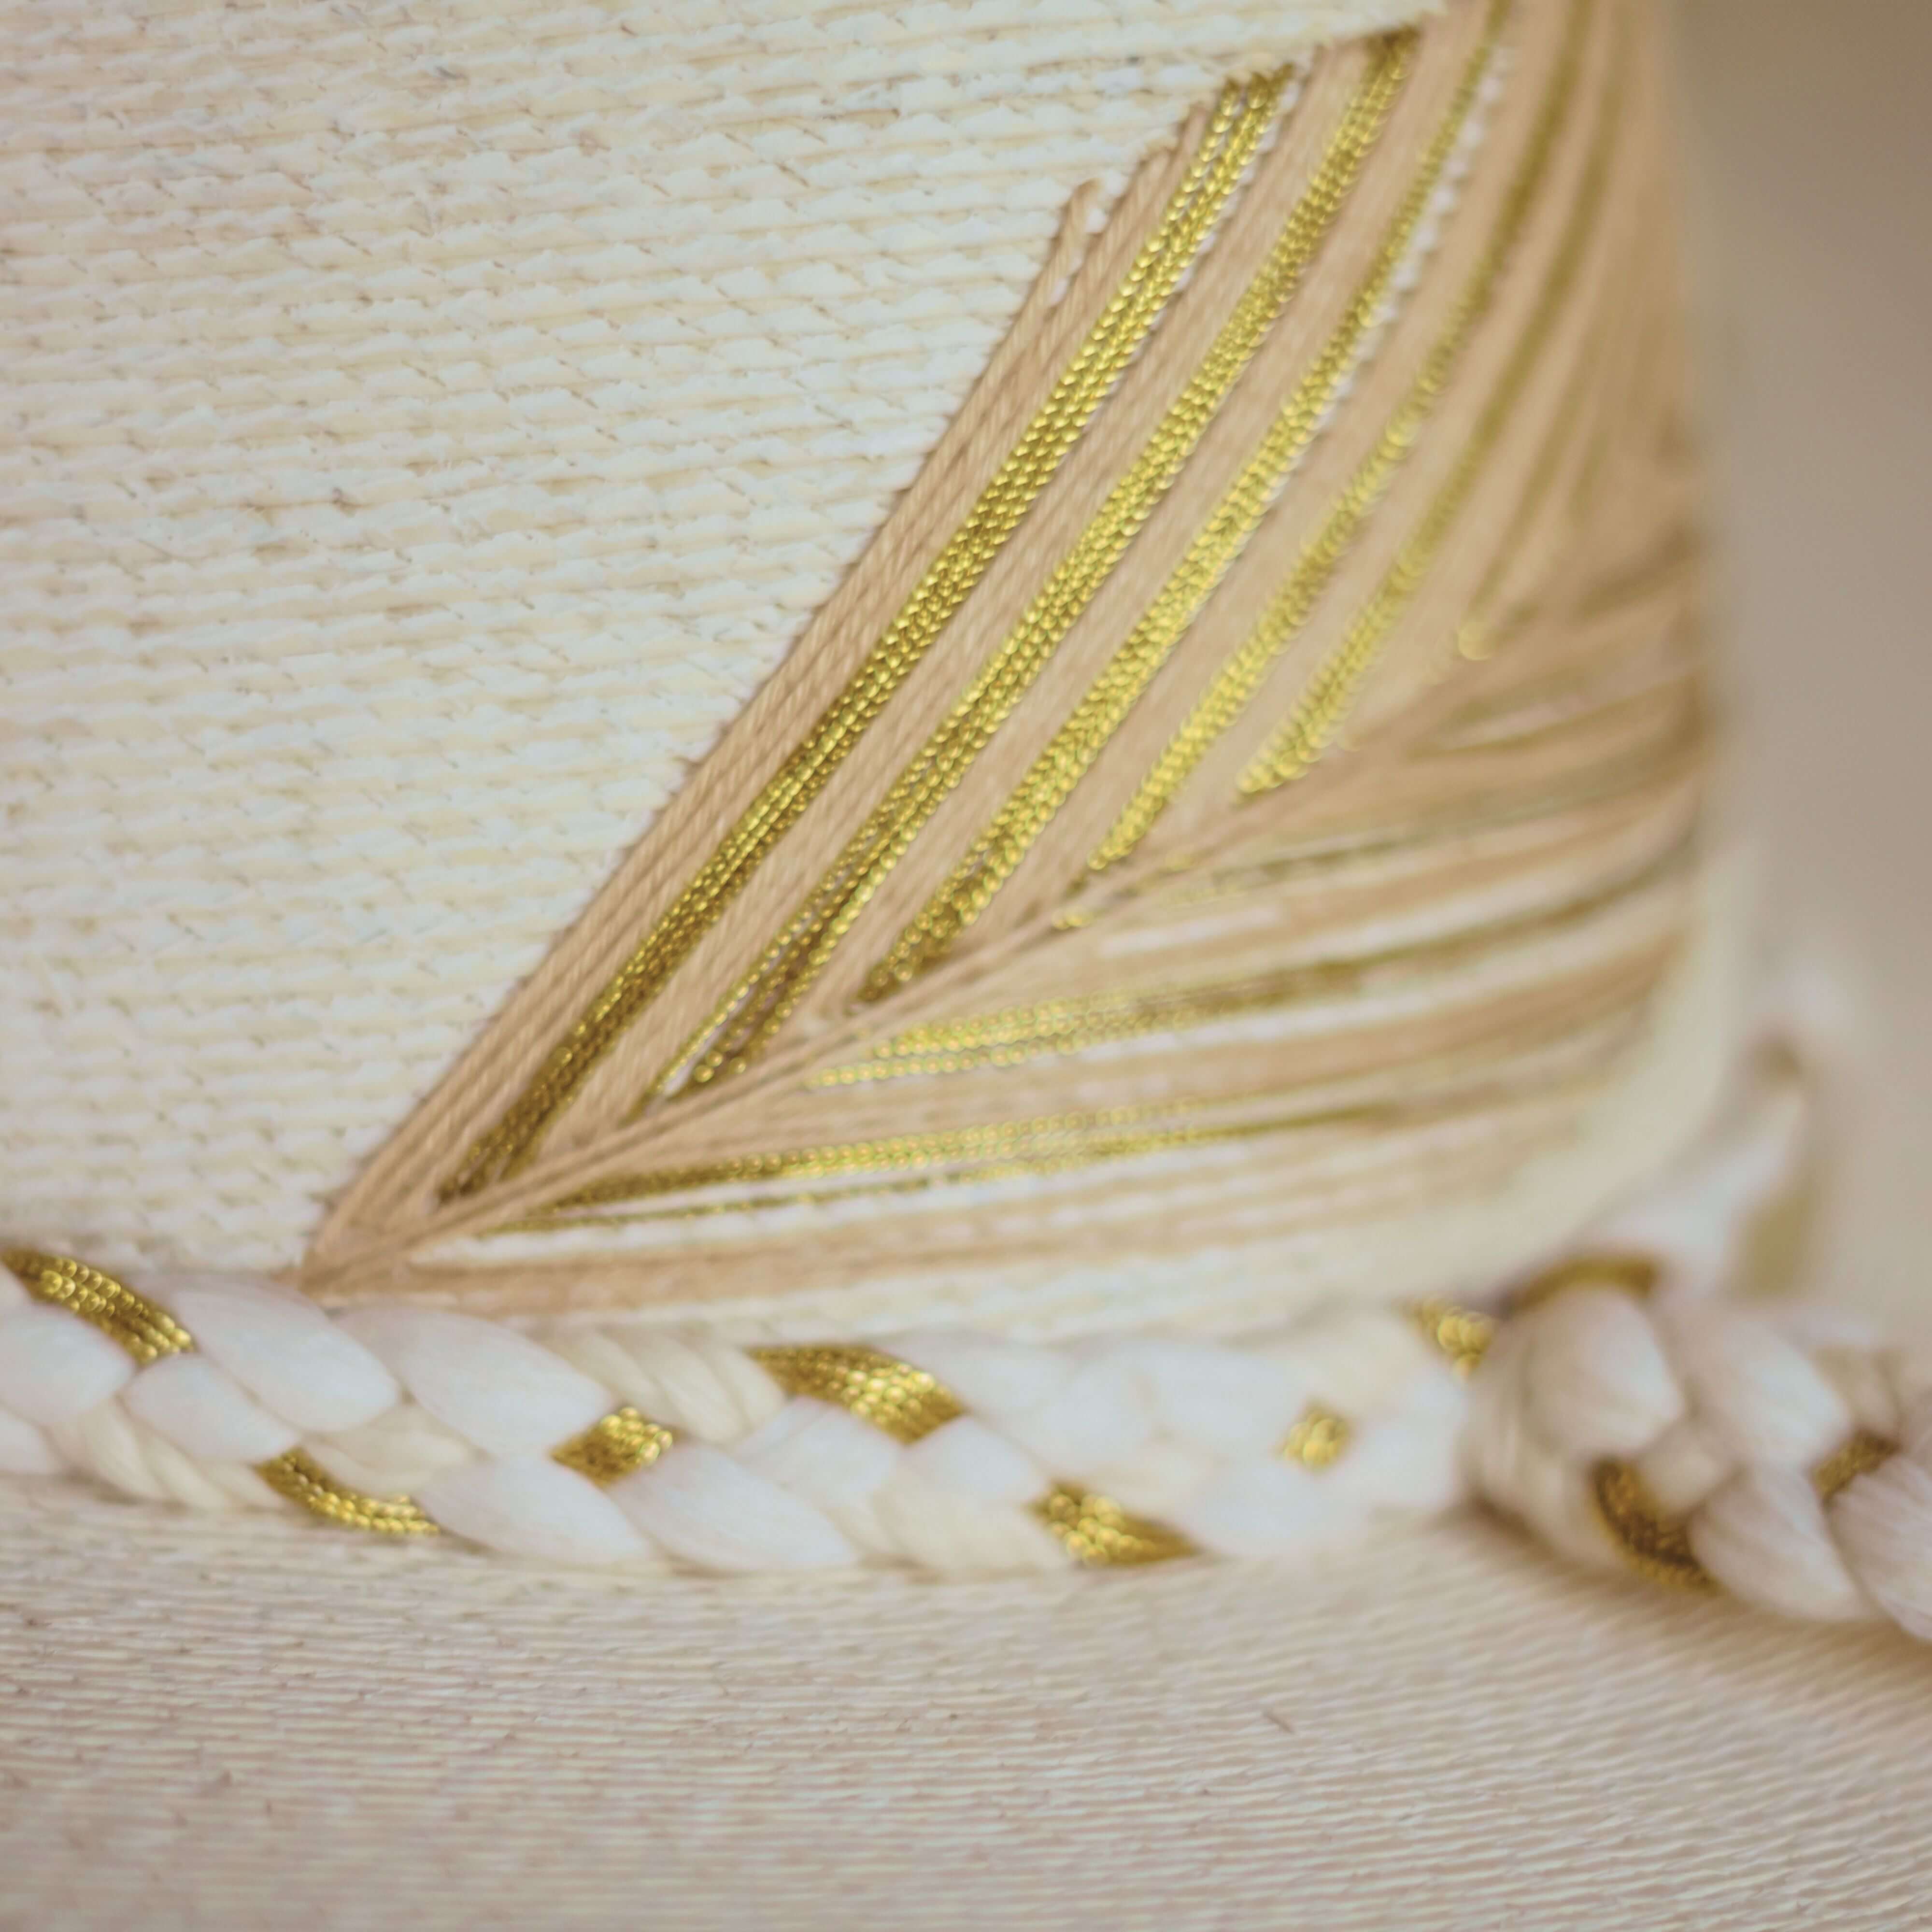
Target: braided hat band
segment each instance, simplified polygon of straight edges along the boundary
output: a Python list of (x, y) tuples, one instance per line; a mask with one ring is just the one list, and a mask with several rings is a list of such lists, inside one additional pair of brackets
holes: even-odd
[(303, 1298), (241, 1276), (130, 1286), (71, 1258), (16, 1250), (4, 1258), (18, 1288), (0, 1330), (0, 1462), (16, 1473), (85, 1470), (133, 1493), (232, 1511), (295, 1503), (336, 1524), (392, 1538), (454, 1534), (514, 1556), (554, 1562), (748, 1570), (898, 1560), (952, 1574), (1305, 1552), (1480, 1495), (1526, 1520), (1566, 1552), (1694, 1589), (1723, 1588), (1790, 1615), (1841, 1620), (1883, 1616), (1932, 1640), (1932, 1600), (1921, 1561), (1932, 1520), (1932, 1374), (1856, 1323), (1725, 1298), (1808, 1172), (1804, 1088), (1780, 1057), (1695, 1166), (1513, 1291), (1502, 1318), (1442, 1300), (1335, 1318), (1231, 1346), (1168, 1336), (1114, 1336), (1056, 1349), (948, 1330), (862, 1344), (737, 1346), (616, 1319), (525, 1332), (446, 1311), (372, 1304), (333, 1322)]
[[(1709, 722), (1652, 14), (1643, 0), (1463, 0), (1431, 22), (1229, 82), (1126, 180), (1075, 193), (1027, 294), (901, 498), (772, 673), (562, 938), (355, 1177), (314, 1177), (332, 1204), (298, 1257), (250, 1209), (227, 1240), (156, 1237), (134, 1197), (20, 1208), (0, 1316), (0, 1465), (25, 1475), (86, 1470), (136, 1493), (225, 1508), (289, 1506), (400, 1540), (451, 1534), (537, 1560), (757, 1570), (894, 1558), (950, 1572), (1295, 1550), (1479, 1490), (1574, 1551), (1810, 1614), (1925, 1622), (1920, 1384), (1906, 1357), (1718, 1305), (1802, 1136), (1790, 1078), (1765, 1077), (1754, 1109), (1731, 1075), (1735, 977), (1704, 826)], [(1728, 1084), (1742, 1138), (1710, 1141)]]

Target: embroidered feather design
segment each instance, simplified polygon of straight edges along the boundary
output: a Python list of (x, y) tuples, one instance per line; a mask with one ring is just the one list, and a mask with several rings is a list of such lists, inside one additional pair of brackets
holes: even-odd
[(309, 1285), (339, 1298), (414, 1277), (485, 1294), (493, 1268), (610, 1299), (648, 1297), (662, 1284), (861, 1274), (910, 1240), (965, 1256), (1201, 1239), (1198, 1179), (1232, 1149), (1265, 1142), (1279, 1184), (1240, 1205), (1244, 1226), (1292, 1226), (1351, 1144), (1378, 1142), (1353, 1184), (1360, 1202), (1505, 1169), (1627, 1046), (1680, 935), (1702, 760), (1690, 473), (1678, 421), (1667, 255), (1642, 124), (1656, 110), (1648, 32), (1622, 0), (1480, 0), (1429, 26), (1226, 88), (1090, 235), (1085, 195), (971, 399), (852, 574), (578, 924), (335, 1209), (310, 1256)]

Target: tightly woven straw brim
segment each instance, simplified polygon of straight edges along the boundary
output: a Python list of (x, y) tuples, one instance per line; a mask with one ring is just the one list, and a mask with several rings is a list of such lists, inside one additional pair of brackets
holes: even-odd
[(1900, 1928), (1921, 1922), (1928, 1880), (1922, 1832), (1932, 1695), (1922, 1654), (1901, 1638), (1813, 1628), (1568, 1569), (1496, 1525), (1468, 1518), (1291, 1576), (1265, 1564), (934, 1589), (900, 1580), (605, 1587), (548, 1580), (459, 1553), (368, 1547), (276, 1522), (238, 1540), (223, 1526), (64, 1496), (46, 1508), (11, 1492), (0, 1505), (12, 1574), (0, 1636), (0, 1922), (37, 1927), (590, 1928), (1094, 1926), (1557, 1927)]

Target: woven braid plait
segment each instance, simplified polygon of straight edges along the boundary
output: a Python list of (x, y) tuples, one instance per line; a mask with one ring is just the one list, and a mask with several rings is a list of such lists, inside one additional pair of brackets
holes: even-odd
[(1460, 0), (1409, 25), (1369, 7), (1187, 18), (1134, 0), (1102, 28), (821, 10), (721, 28), (700, 10), (528, 35), (493, 17), (434, 52), (408, 25), (362, 22), (296, 52), (172, 17), (151, 46), (104, 33), (94, 56), (130, 76), (120, 118), (68, 117), (77, 74), (58, 19), (22, 39), (29, 200), (6, 294), (20, 335), (16, 685), (44, 758), (17, 784), (19, 998), (4, 1002), (0, 1467), (205, 1508), (304, 1510), (341, 1530), (565, 1564), (758, 1571), (891, 1562), (952, 1574), (1299, 1552), (1480, 1496), (1578, 1556), (1799, 1615), (1932, 1628), (1924, 1365), (1878, 1336), (1732, 1300), (1808, 1168), (1803, 1083), (1792, 1052), (1747, 1025), (1738, 878), (1712, 832), (1699, 476), (1685, 398), (1655, 10), (1648, 0)]
[(1726, 1300), (1755, 1227), (1801, 1177), (1805, 1140), (1801, 1089), (1769, 1078), (1700, 1163), (1511, 1294), (1502, 1319), (1443, 1301), (1312, 1325), (1234, 1348), (1148, 1336), (1059, 1352), (946, 1330), (860, 1344), (734, 1346), (611, 1324), (526, 1334), (445, 1312), (372, 1306), (338, 1324), (286, 1292), (240, 1279), (154, 1285), (164, 1302), (66, 1258), (10, 1251), (11, 1304), (0, 1319), (0, 1455), (16, 1474), (85, 1469), (134, 1493), (225, 1510), (298, 1504), (335, 1525), (386, 1538), (460, 1536), (547, 1562), (635, 1566), (664, 1559), (718, 1570), (814, 1568), (883, 1558), (958, 1574), (1310, 1551), (1450, 1506), (1471, 1486), (1576, 1556), (1694, 1589), (1724, 1588), (1784, 1614), (1840, 1621), (1887, 1617), (1915, 1636), (1932, 1638), (1932, 1485), (1925, 1363), (1852, 1322)]

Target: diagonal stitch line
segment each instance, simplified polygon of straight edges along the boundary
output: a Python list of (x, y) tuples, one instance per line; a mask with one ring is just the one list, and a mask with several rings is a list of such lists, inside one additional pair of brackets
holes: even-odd
[[(36, 1299), (64, 1310), (118, 1343), (143, 1366), (172, 1355), (196, 1353), (194, 1336), (162, 1308), (120, 1280), (72, 1257), (14, 1249), (0, 1254), (0, 1261)], [(372, 1497), (338, 1482), (302, 1448), (296, 1448), (254, 1466), (254, 1472), (274, 1492), (338, 1522), (389, 1534), (426, 1535), (437, 1534), (439, 1527), (412, 1500)]]
[(1602, 105), (1599, 128), (1570, 222), (1529, 320), (1448, 480), (1436, 496), (1378, 587), (1315, 676), (1288, 719), (1239, 776), (1239, 789), (1244, 796), (1258, 796), (1302, 776), (1328, 748), (1387, 640), (1418, 593), (1508, 428), (1570, 294), (1600, 206), (1620, 121), (1624, 68), (1622, 49)]
[(950, 1390), (928, 1372), (867, 1345), (820, 1343), (754, 1347), (748, 1352), (788, 1395), (808, 1396), (836, 1404), (905, 1445), (917, 1442), (967, 1412)]
[[(546, 1232), (605, 1207), (725, 1185), (835, 1179), (850, 1174), (920, 1175), (968, 1165), (974, 1179), (1068, 1169), (1180, 1148), (1226, 1144), (1296, 1130), (1366, 1128), (1434, 1115), (1450, 1105), (1440, 1101), (1364, 1102), (1298, 1108), (1235, 1122), (1191, 1120), (1211, 1107), (1266, 1105), (1298, 1089), (1272, 1086), (1259, 1090), (1162, 1102), (1146, 1102), (720, 1159), (682, 1166), (610, 1177), (574, 1192), (541, 1214), (491, 1229), (491, 1234)], [(749, 1197), (740, 1206), (775, 1205)]]
[(1341, 958), (1280, 969), (1236, 980), (1154, 992), (1108, 992), (1042, 1003), (915, 1028), (886, 1042), (868, 1060), (830, 1070), (812, 1080), (813, 1086), (847, 1086), (882, 1080), (955, 1074), (1088, 1050), (1096, 1046), (1276, 1010), (1356, 989), (1367, 980), (1393, 973), (1431, 970), (1477, 959), (1504, 946), (1559, 933), (1584, 922), (1680, 870), (1690, 842), (1687, 836), (1658, 856), (1591, 891), (1550, 908), (1498, 919), (1441, 937)]
[[(1455, 634), (1458, 654), (1474, 662), (1487, 658), (1534, 611), (1534, 604), (1519, 601), (1498, 620), (1492, 608), (1526, 534), (1550, 499), (1562, 464), (1577, 448), (1580, 431), (1589, 427), (1592, 412), (1600, 405), (1600, 370), (1616, 317), (1610, 314), (1598, 322), (1576, 359), (1534, 464), (1520, 493), (1508, 536), (1498, 547)], [(1573, 502), (1570, 522), (1573, 532), (1580, 519)]]
[(652, 1093), (669, 1091), (688, 1065), (687, 1084), (698, 1088), (742, 1068), (784, 1023), (878, 888), (934, 812), (965, 775), (1102, 584), (1175, 478), (1290, 296), (1340, 212), (1404, 80), (1414, 39), (1406, 35), (1383, 42), (1301, 202), (1187, 385), (1080, 537), (944, 722), (894, 783), (787, 926), (660, 1076)]
[(0, 1252), (0, 1264), (12, 1272), (34, 1298), (75, 1315), (121, 1346), (136, 1362), (146, 1366), (167, 1356), (192, 1352), (195, 1344), (188, 1332), (160, 1307), (109, 1274), (73, 1258), (22, 1249)]
[(1066, 456), (1165, 308), (1241, 177), (1266, 128), (1281, 82), (1278, 76), (1252, 94), (1230, 83), (1189, 170), (1112, 298), (1058, 378), (1053, 390), (850, 680), (649, 933), (552, 1049), (508, 1108), (469, 1150), (440, 1191), (444, 1200), (475, 1194), (528, 1164), (547, 1130), (619, 1037), (650, 1004), (831, 778), (980, 580)]
[[(1346, 836), (1292, 844), (1267, 856), (1231, 862), (1192, 876), (1166, 871), (1137, 881), (1120, 895), (1121, 904), (1161, 891), (1172, 910), (1208, 905), (1262, 891), (1284, 880), (1361, 858), (1388, 856), (1411, 848), (1433, 846), (1543, 818), (1634, 796), (1682, 771), (1686, 756), (1702, 743), (1702, 724), (1694, 718), (1676, 721), (1637, 758), (1622, 751), (1606, 765), (1600, 760), (1555, 783), (1543, 784), (1522, 795), (1459, 805), (1446, 814), (1370, 824)], [(1468, 754), (1462, 747), (1423, 745), (1418, 750), (1436, 758)], [(1486, 748), (1478, 743), (1467, 748), (1478, 754)]]
[[(580, 1198), (487, 1231), (490, 1234), (543, 1234), (589, 1228), (614, 1229), (743, 1214), (777, 1208), (904, 1197), (956, 1186), (1074, 1173), (1117, 1160), (1181, 1148), (1228, 1144), (1288, 1133), (1408, 1128), (1469, 1115), (1479, 1107), (1522, 1097), (1521, 1082), (1492, 1076), (1486, 1084), (1473, 1089), (1442, 1084), (1423, 1100), (1373, 1101), (1297, 1110), (1222, 1128), (1190, 1129), (1180, 1139), (1066, 1135), (1047, 1151), (1024, 1147), (960, 1166), (897, 1168), (863, 1157), (883, 1143), (850, 1143), (841, 1150), (861, 1156), (836, 1172), (878, 1177), (830, 1186), (812, 1186), (783, 1193), (749, 1194), (618, 1214), (602, 1211), (635, 1198), (662, 1198), (613, 1181), (599, 1198)], [(1468, 1052), (1432, 1055), (1423, 1070), (1439, 1083), (1452, 1083), (1478, 1064)], [(1516, 1044), (1530, 1049), (1574, 1041), (1575, 1024), (1566, 1018), (1559, 1036), (1541, 1025), (1522, 1034)], [(1210, 1104), (1204, 1100), (1115, 1109), (1124, 1118), (1196, 1113)], [(1614, 1010), (1593, 1016), (1589, 1024), (1620, 1022), (1641, 1010), (1648, 990), (1642, 988)], [(770, 1177), (724, 1174), (706, 1167), (692, 1185), (708, 1186), (739, 1180), (755, 1186)], [(1308, 1083), (1296, 1082), (1270, 1093), (1234, 1096), (1242, 1104), (1298, 1093)], [(827, 1176), (803, 1168), (775, 1178), (816, 1183)], [(1558, 1092), (1580, 1094), (1594, 1078), (1588, 1075), (1568, 1081)]]
[(1575, 92), (1583, 41), (1592, 10), (1588, 0), (1576, 0), (1552, 88), (1488, 244), (1409, 392), (1396, 409), (1376, 446), (1336, 500), (1321, 530), (1305, 545), (1292, 571), (1245, 640), (1230, 656), (1089, 862), (1096, 872), (1124, 859), (1144, 838), (1207, 754), (1245, 711), (1268, 673), (1307, 622), (1344, 556), (1382, 501), (1438, 400), (1473, 334), (1490, 309), (1503, 272), (1538, 196)]
[(410, 1498), (375, 1498), (336, 1480), (315, 1459), (298, 1447), (256, 1467), (256, 1472), (278, 1494), (340, 1526), (390, 1537), (421, 1537), (440, 1534), (440, 1527)]
[[(833, 1403), (904, 1444), (914, 1444), (968, 1412), (951, 1390), (924, 1370), (869, 1346), (830, 1346), (754, 1348), (750, 1353), (788, 1393)], [(1140, 1565), (1196, 1554), (1193, 1544), (1168, 1526), (1136, 1516), (1112, 1498), (1064, 1483), (1055, 1484), (1028, 1506), (1030, 1513), (1054, 1535), (1073, 1560), (1090, 1567)]]
[(1101, 754), (1250, 541), (1270, 506), (1312, 443), (1364, 344), (1383, 315), (1393, 282), (1412, 244), (1451, 157), (1463, 138), (1511, 8), (1510, 0), (1493, 0), (1483, 38), (1471, 56), (1449, 107), (1345, 316), (1128, 638), (938, 892), (908, 924), (862, 986), (862, 998), (881, 999), (937, 962), (987, 908)]

